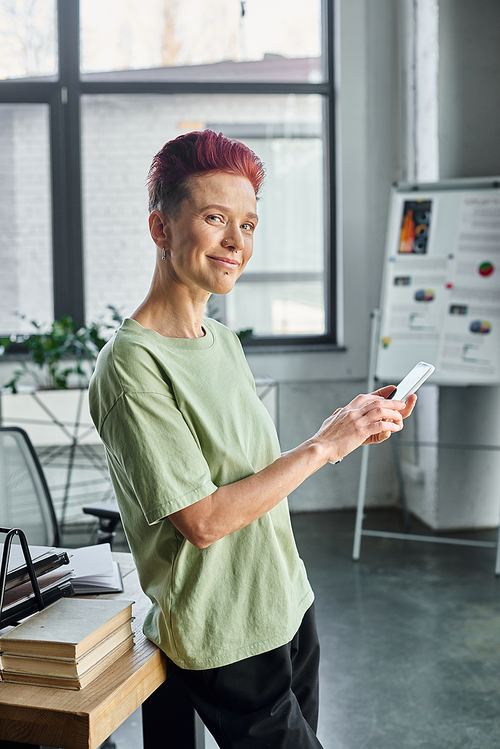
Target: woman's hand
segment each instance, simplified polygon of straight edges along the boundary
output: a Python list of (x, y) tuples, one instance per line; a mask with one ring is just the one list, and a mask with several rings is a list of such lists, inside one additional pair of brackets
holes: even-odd
[(407, 402), (387, 400), (388, 395), (395, 390), (394, 386), (387, 386), (369, 394), (359, 395), (344, 408), (336, 410), (324, 423), (313, 439), (321, 445), (327, 454), (327, 461), (333, 462), (345, 456), (361, 445), (366, 445), (379, 443), (385, 440), (394, 432), (400, 431), (403, 427), (403, 419), (410, 415), (416, 401), (416, 395), (410, 396)]
[[(402, 402), (405, 407), (400, 413), (403, 419), (407, 418), (412, 412), (415, 404), (417, 400), (417, 396), (415, 394), (408, 397), (406, 403)], [(376, 435), (372, 438), (369, 439), (362, 444), (374, 444), (379, 443), (389, 438), (392, 432), (388, 431), (386, 432), (382, 432), (378, 435)], [(374, 392), (373, 395), (379, 395), (386, 399), (396, 388), (393, 386), (387, 386)], [(400, 428), (404, 428), (402, 424)]]

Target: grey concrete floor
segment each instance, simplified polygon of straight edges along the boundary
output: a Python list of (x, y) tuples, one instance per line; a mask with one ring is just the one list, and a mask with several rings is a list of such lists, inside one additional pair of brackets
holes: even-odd
[[(353, 511), (294, 514), (293, 521), (298, 545), (316, 593), (317, 620), (322, 645), (320, 721), (318, 735), (325, 749), (498, 749), (500, 740), (500, 584), (494, 575), (495, 550), (364, 537), (359, 562), (351, 562), (354, 521)], [(138, 749), (142, 746), (140, 712), (125, 722), (113, 736), (117, 749)], [(364, 527), (401, 530), (398, 511), (370, 511)], [(483, 540), (496, 540), (496, 532), (486, 531), (468, 535)], [(210, 737), (206, 743), (207, 749), (217, 746)], [(412, 532), (426, 531), (415, 523)]]
[[(364, 537), (358, 564), (351, 561), (354, 516), (353, 512), (295, 515), (294, 526), (301, 555), (305, 560), (316, 596), (320, 639), (322, 644), (320, 737), (325, 749), (397, 749), (415, 747), (426, 749), (487, 749), (500, 746), (500, 623), (499, 582), (494, 575), (495, 550)], [(393, 512), (369, 512), (365, 527), (399, 530), (399, 515)], [(472, 534), (486, 540), (496, 540), (496, 533)]]

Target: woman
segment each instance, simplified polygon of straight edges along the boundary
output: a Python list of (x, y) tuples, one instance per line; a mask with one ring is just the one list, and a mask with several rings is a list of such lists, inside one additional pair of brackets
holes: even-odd
[(145, 300), (101, 352), (90, 390), (91, 413), (104, 443), (123, 522), (143, 588), (153, 603), (143, 630), (168, 656), (199, 714), (223, 748), (297, 748), (321, 747), (316, 735), (318, 649), (311, 589), (292, 536), (286, 496), (327, 462), (337, 462), (360, 445), (382, 441), (402, 428), (402, 419), (412, 411), (415, 396), (405, 403), (385, 399), (393, 387), (358, 397), (328, 418), (312, 438), (281, 456), (273, 423), (256, 395), (253, 380), (237, 337), (223, 325), (202, 316), (211, 293), (228, 294), (250, 258), (257, 221), (256, 198), (263, 179), (263, 165), (246, 146), (209, 131), (186, 134), (166, 144), (154, 159), (149, 176), (150, 230), (157, 254), (153, 283)]

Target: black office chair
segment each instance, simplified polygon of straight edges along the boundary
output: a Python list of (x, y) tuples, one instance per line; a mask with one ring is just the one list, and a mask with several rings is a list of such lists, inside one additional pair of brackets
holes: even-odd
[(105, 543), (109, 543), (111, 548), (116, 534), (116, 528), (121, 519), (116, 501), (99, 503), (91, 505), (87, 505), (82, 508), (84, 513), (94, 516), (99, 519), (99, 526), (96, 533), (97, 535), (96, 541), (98, 544)]
[(30, 545), (60, 546), (60, 532), (51, 496), (44, 473), (28, 434), (20, 427), (0, 427), (0, 526), (11, 528), (22, 528)]

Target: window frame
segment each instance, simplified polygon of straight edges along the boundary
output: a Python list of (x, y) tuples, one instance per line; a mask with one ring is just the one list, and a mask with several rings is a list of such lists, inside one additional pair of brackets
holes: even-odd
[(260, 82), (131, 81), (81, 80), (80, 73), (79, 0), (56, 0), (57, 22), (58, 76), (0, 81), (0, 103), (48, 103), (50, 112), (50, 150), (51, 168), (54, 316), (70, 315), (79, 325), (85, 321), (85, 292), (82, 203), (81, 137), (80, 100), (82, 95), (103, 94), (161, 95), (170, 94), (256, 94), (273, 96), (279, 94), (321, 95), (323, 103), (325, 254), (325, 333), (320, 335), (254, 336), (244, 339), (244, 347), (253, 351), (275, 348), (289, 350), (343, 348), (338, 345), (336, 214), (334, 23), (333, 0), (322, 0), (322, 39), (324, 80), (317, 83)]

